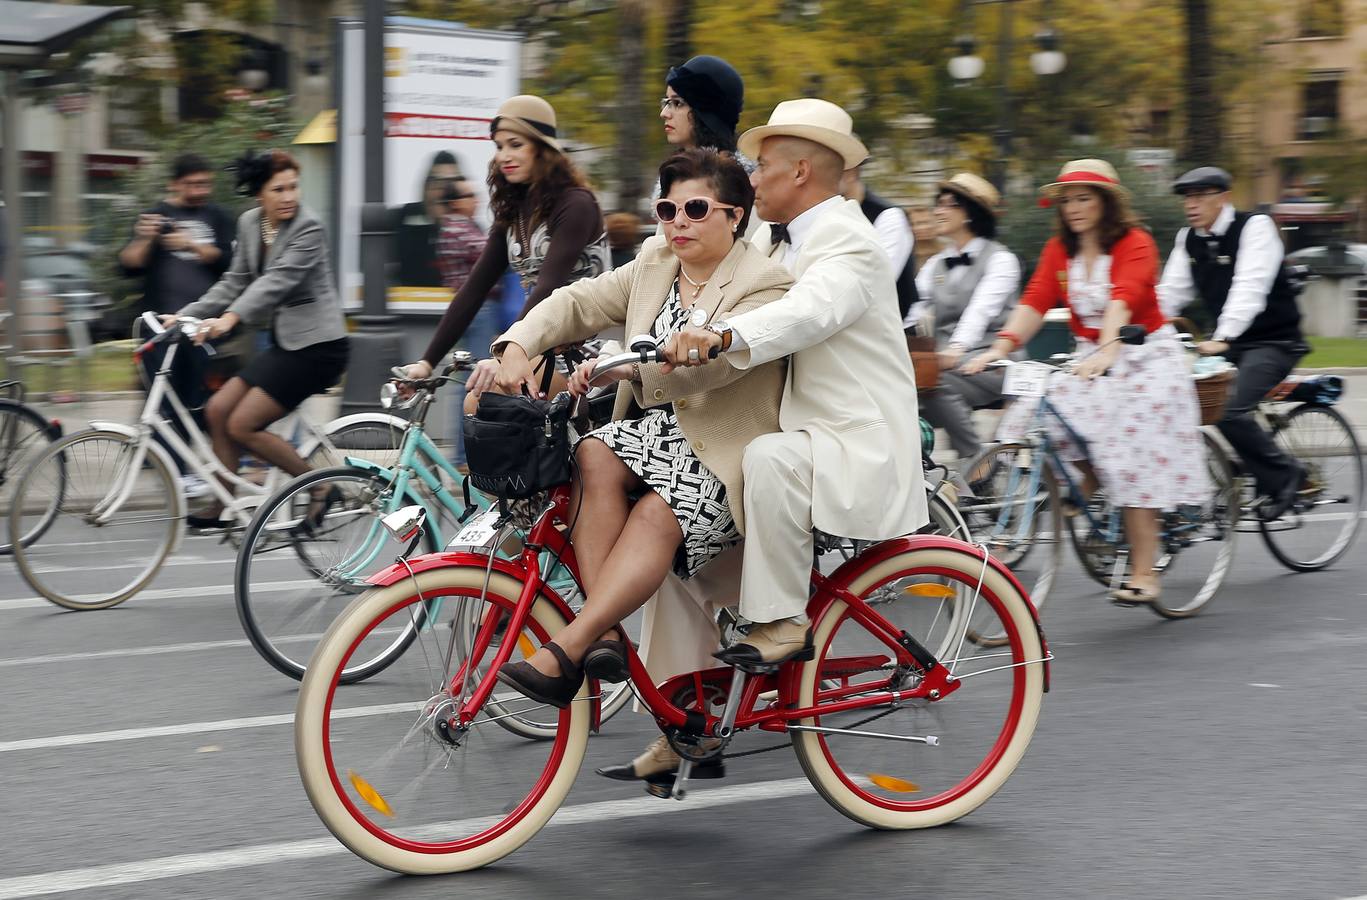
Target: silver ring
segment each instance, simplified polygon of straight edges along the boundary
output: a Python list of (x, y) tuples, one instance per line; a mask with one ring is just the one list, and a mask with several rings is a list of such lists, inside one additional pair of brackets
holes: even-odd
[(688, 359), (692, 362), (700, 362), (700, 354), (698, 348), (693, 348), (688, 351)]

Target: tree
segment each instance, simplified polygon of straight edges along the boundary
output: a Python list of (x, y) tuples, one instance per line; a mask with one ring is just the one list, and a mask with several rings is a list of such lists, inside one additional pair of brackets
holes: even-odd
[(646, 118), (642, 94), (644, 74), (647, 0), (620, 0), (618, 12), (618, 48), (620, 97), (616, 109), (616, 145), (618, 193), (618, 208), (635, 212), (645, 191), (643, 168), (644, 133)]
[(666, 63), (672, 66), (682, 64), (694, 55), (692, 37), (695, 8), (694, 0), (668, 0), (666, 18), (664, 52)]
[(1211, 25), (1209, 0), (1184, 0), (1186, 44), (1186, 132), (1183, 147), (1183, 157), (1195, 165), (1221, 159), (1222, 140), (1220, 100), (1216, 83), (1214, 67), (1215, 49)]

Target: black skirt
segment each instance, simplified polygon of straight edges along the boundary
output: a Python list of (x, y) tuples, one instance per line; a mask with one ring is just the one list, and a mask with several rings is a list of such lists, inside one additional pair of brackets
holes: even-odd
[(274, 345), (257, 356), (238, 374), (247, 384), (261, 389), (287, 410), (294, 410), (308, 397), (320, 393), (337, 384), (346, 370), (349, 357), (349, 339), (345, 337), (290, 351)]

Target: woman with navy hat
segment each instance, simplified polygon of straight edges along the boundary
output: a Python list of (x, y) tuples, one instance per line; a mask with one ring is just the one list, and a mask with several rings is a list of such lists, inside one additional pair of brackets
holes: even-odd
[(665, 95), (662, 99), (660, 116), (663, 121), (666, 140), (678, 151), (698, 147), (714, 149), (736, 155), (737, 138), (736, 131), (743, 106), (744, 89), (741, 77), (729, 63), (715, 56), (699, 55), (678, 66), (671, 68), (667, 76)]

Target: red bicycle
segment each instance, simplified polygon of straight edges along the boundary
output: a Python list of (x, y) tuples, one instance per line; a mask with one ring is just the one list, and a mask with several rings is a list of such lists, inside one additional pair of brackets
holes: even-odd
[[(295, 728), (297, 762), (310, 801), (331, 832), (357, 855), (381, 867), (408, 874), (450, 873), (491, 864), (529, 841), (561, 806), (574, 783), (599, 716), (599, 684), (588, 679), (567, 710), (544, 707), (497, 684), (494, 673), (515, 655), (525, 659), (569, 621), (573, 611), (547, 584), (540, 560), (547, 551), (578, 577), (567, 520), (569, 489), (561, 486), (541, 504), (519, 503), (492, 522), (474, 520), (445, 552), (399, 561), (346, 609), (322, 637), (301, 685)], [(684, 799), (692, 764), (727, 752), (742, 731), (786, 735), (810, 784), (837, 810), (865, 826), (888, 829), (925, 828), (957, 820), (991, 798), (1020, 762), (1034, 731), (1048, 679), (1049, 652), (1028, 596), (1008, 570), (972, 544), (937, 536), (912, 536), (864, 546), (845, 543), (848, 559), (831, 573), (812, 572), (813, 655), (769, 670), (707, 669), (653, 684), (638, 656), (629, 652), (632, 687), (683, 760), (672, 785), (651, 792)], [(380, 678), (342, 688), (339, 676), (370, 644), (412, 627), (419, 638)], [(528, 741), (497, 726), (497, 718), (544, 718), (548, 740)], [(492, 553), (516, 527), (528, 533), (521, 555), (502, 559)], [(646, 351), (608, 358), (598, 368), (655, 359)]]

